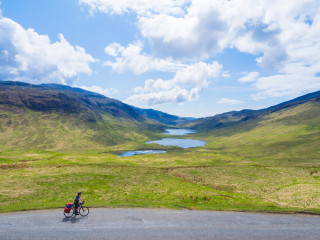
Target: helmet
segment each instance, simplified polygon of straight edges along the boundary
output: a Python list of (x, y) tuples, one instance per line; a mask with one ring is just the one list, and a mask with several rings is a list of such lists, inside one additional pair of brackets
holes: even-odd
[(78, 192), (78, 195), (82, 194), (80, 193), (82, 192)]

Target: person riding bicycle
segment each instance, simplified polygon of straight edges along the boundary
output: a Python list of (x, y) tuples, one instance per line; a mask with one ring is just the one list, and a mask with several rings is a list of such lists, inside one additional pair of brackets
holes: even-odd
[(78, 215), (79, 215), (79, 210), (81, 205), (79, 204), (83, 202), (81, 198), (81, 192), (78, 192), (78, 194), (75, 198), (74, 202), (75, 210), (75, 214)]

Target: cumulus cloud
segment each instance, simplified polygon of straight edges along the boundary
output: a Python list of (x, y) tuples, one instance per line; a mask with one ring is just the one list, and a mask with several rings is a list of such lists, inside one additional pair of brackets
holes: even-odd
[(298, 63), (290, 63), (285, 68), (285, 73), (258, 78), (254, 84), (257, 89), (262, 91), (258, 93), (253, 95), (253, 98), (257, 100), (272, 97), (290, 96), (297, 95), (304, 91), (314, 91), (320, 89), (320, 77), (316, 75), (320, 68), (320, 63), (316, 66), (308, 66), (302, 65)]
[(34, 83), (53, 82), (65, 84), (69, 81), (73, 81), (80, 73), (91, 74), (90, 63), (94, 62), (92, 56), (86, 53), (84, 49), (78, 46), (73, 46), (66, 40), (62, 34), (59, 35), (59, 41), (52, 43), (47, 35), (40, 35), (32, 29), (25, 29), (15, 22), (7, 18), (0, 18), (0, 75), (2, 79), (16, 80)]
[(116, 0), (118, 1), (110, 0), (79, 0), (80, 4), (89, 6), (92, 13), (98, 11), (104, 12), (109, 14), (121, 14), (129, 12), (135, 12), (140, 15), (140, 14), (161, 13), (173, 14), (178, 15), (183, 14), (183, 8), (182, 8), (185, 4), (189, 2), (189, 0), (163, 0), (159, 1), (149, 0), (134, 0), (136, 1), (128, 0)]
[(106, 96), (109, 97), (118, 93), (118, 90), (113, 88), (107, 89), (103, 89), (103, 88), (99, 86), (94, 85), (92, 86), (75, 86), (81, 88), (85, 90), (98, 93)]
[[(206, 61), (217, 54), (227, 48), (234, 48), (241, 52), (253, 54), (256, 58), (257, 65), (263, 69), (265, 77), (252, 74), (238, 80), (241, 82), (257, 82), (253, 85), (259, 91), (258, 98), (281, 96), (296, 92), (309, 91), (317, 88), (319, 79), (314, 75), (314, 71), (320, 72), (320, 2), (316, 0), (292, 0), (289, 5), (287, 0), (269, 0), (216, 1), (198, 0), (175, 1), (171, 0), (160, 1), (144, 0), (133, 1), (125, 0), (116, 1), (106, 0), (79, 0), (80, 3), (88, 5), (92, 11), (102, 11), (110, 14), (122, 14), (128, 12), (133, 12), (137, 14), (137, 25), (143, 38), (147, 40), (154, 54), (165, 59), (169, 58), (185, 61)], [(289, 70), (292, 65), (306, 66), (303, 73)], [(111, 55), (116, 53), (108, 50)], [(137, 73), (145, 71), (140, 69)], [(124, 61), (123, 55), (120, 59)]]
[[(269, 77), (259, 78), (256, 72), (238, 80), (242, 82), (253, 82), (258, 79), (257, 83), (254, 85), (259, 92), (254, 98), (275, 97), (319, 89), (319, 78), (314, 76), (314, 68), (319, 72), (320, 54), (320, 2), (311, 0), (301, 1), (291, 1), (289, 7), (286, 1), (255, 1), (251, 0), (237, 1), (204, 1), (200, 0), (192, 2), (185, 15), (181, 17), (171, 16), (167, 14), (146, 16), (140, 16), (139, 21), (139, 26), (142, 33), (150, 42), (155, 52), (161, 52), (166, 56), (172, 53), (178, 57), (198, 58), (205, 59), (226, 48), (234, 47), (241, 52), (246, 52), (257, 56), (256, 60), (258, 65), (267, 73), (273, 73)], [(297, 64), (303, 66), (311, 66), (303, 68), (303, 72), (291, 71), (291, 66)], [(207, 24), (209, 20), (211, 15), (212, 23)]]
[(108, 45), (105, 49), (105, 53), (113, 57), (115, 57), (115, 61), (107, 61), (103, 64), (106, 66), (110, 66), (114, 71), (118, 73), (127, 72), (132, 72), (136, 74), (139, 74), (150, 71), (157, 71), (174, 72), (186, 66), (186, 65), (178, 61), (174, 61), (170, 58), (164, 59), (155, 58), (142, 52), (143, 43), (140, 41), (138, 41), (125, 47), (118, 43), (113, 43)]
[(169, 56), (173, 56), (178, 59), (186, 59), (203, 60), (208, 58), (212, 55), (222, 51), (224, 47), (220, 39), (224, 39), (227, 27), (226, 23), (221, 20), (221, 13), (212, 7), (208, 6), (202, 7), (195, 6), (196, 2), (193, 2), (187, 13), (181, 17), (163, 14), (147, 16), (142, 16), (139, 18), (138, 25), (141, 32), (144, 37), (147, 38), (154, 52), (158, 55), (164, 57)]
[[(287, 0), (273, 0), (269, 1), (259, 0), (225, 1), (189, 0), (166, 0), (162, 1), (142, 0), (135, 1), (123, 0), (118, 1), (106, 0), (78, 0), (82, 4), (88, 5), (94, 11), (122, 14), (128, 11), (137, 13), (138, 26), (143, 36), (148, 39), (155, 52), (161, 55), (175, 57), (199, 58), (205, 59), (226, 48), (235, 47), (240, 51), (260, 55), (257, 60), (260, 65), (269, 68), (287, 59), (290, 48), (287, 44), (294, 41), (305, 42), (302, 40), (312, 40), (309, 35), (303, 34), (318, 21), (320, 2), (315, 0), (291, 0), (289, 6)], [(318, 35), (316, 30), (314, 34)]]
[(245, 76), (238, 79), (239, 82), (245, 83), (250, 82), (254, 82), (257, 78), (259, 76), (259, 72), (251, 72), (249, 73)]
[(243, 102), (239, 100), (226, 98), (222, 98), (217, 102), (220, 104), (235, 105), (243, 104)]
[(218, 63), (214, 61), (210, 64), (201, 62), (190, 65), (184, 68), (185, 69), (178, 70), (173, 78), (169, 80), (158, 79), (156, 80), (150, 79), (146, 81), (144, 87), (136, 87), (134, 90), (135, 94), (129, 97), (126, 101), (141, 106), (151, 106), (164, 103), (171, 102), (181, 102), (192, 101), (198, 98), (201, 90), (209, 85), (209, 80), (216, 78), (221, 75), (222, 67), (223, 66)]
[(181, 103), (189, 101), (192, 101), (198, 98), (200, 89), (196, 88), (192, 88), (191, 90), (184, 89), (177, 86), (173, 88), (166, 90), (150, 92), (138, 94), (135, 94), (129, 97), (126, 101), (127, 103), (134, 104), (141, 107), (152, 106), (159, 104), (162, 104), (170, 102), (174, 102)]

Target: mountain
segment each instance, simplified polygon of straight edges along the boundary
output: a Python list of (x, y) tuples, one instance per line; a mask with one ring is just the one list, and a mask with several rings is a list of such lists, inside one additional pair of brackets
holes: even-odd
[(98, 119), (101, 119), (101, 113), (108, 113), (115, 117), (128, 118), (137, 120), (141, 120), (142, 118), (133, 108), (119, 101), (105, 97), (99, 94), (94, 93), (79, 89), (56, 84), (50, 84), (34, 85), (18, 82), (0, 82), (0, 104), (1, 108), (12, 108), (12, 107), (44, 112), (54, 111), (65, 114), (80, 114), (81, 119), (94, 122)]
[(62, 113), (81, 113), (83, 119), (90, 121), (96, 121), (96, 118), (101, 118), (100, 113), (108, 113), (115, 117), (131, 119), (141, 121), (146, 120), (150, 120), (169, 125), (177, 125), (181, 123), (186, 123), (192, 120), (188, 118), (182, 118), (162, 112), (150, 109), (142, 109), (134, 107), (117, 100), (106, 97), (97, 93), (90, 92), (79, 88), (75, 88), (63, 85), (55, 84), (49, 84), (33, 85), (20, 82), (4, 81), (0, 82), (0, 105), (5, 106), (24, 107), (31, 110), (48, 112), (53, 110)]
[(181, 126), (189, 123), (197, 119), (195, 118), (182, 118), (178, 116), (172, 115), (159, 111), (151, 109), (145, 109), (135, 108), (137, 112), (141, 114), (143, 117), (157, 121), (161, 123), (173, 126)]
[(77, 88), (56, 84), (48, 84), (34, 85), (20, 82), (4, 81), (0, 81), (0, 146), (12, 148), (15, 146), (25, 148), (59, 149), (76, 148), (83, 146), (94, 148), (140, 140), (141, 141), (146, 140), (151, 134), (171, 125), (175, 126), (179, 123), (189, 121), (181, 118), (157, 111), (140, 109), (102, 95)]
[(320, 102), (320, 90), (294, 99), (289, 101), (287, 101), (271, 107), (259, 110), (254, 110), (246, 109), (239, 111), (233, 111), (216, 115), (211, 117), (202, 118), (192, 122), (187, 125), (188, 127), (196, 129), (200, 131), (204, 131), (228, 127), (251, 122), (258, 121), (272, 113), (284, 110), (285, 109), (289, 109), (303, 104), (309, 102)]

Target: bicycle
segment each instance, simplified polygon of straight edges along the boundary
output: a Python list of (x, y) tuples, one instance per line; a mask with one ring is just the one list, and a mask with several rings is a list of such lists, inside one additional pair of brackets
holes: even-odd
[[(84, 206), (83, 206), (85, 202), (84, 200), (81, 204), (80, 202), (80, 206), (79, 213), (81, 216), (87, 216), (89, 213), (89, 208)], [(72, 205), (69, 212), (65, 212), (64, 210), (64, 216), (67, 218), (69, 218), (73, 216), (74, 214), (75, 216), (75, 208), (73, 203)]]

